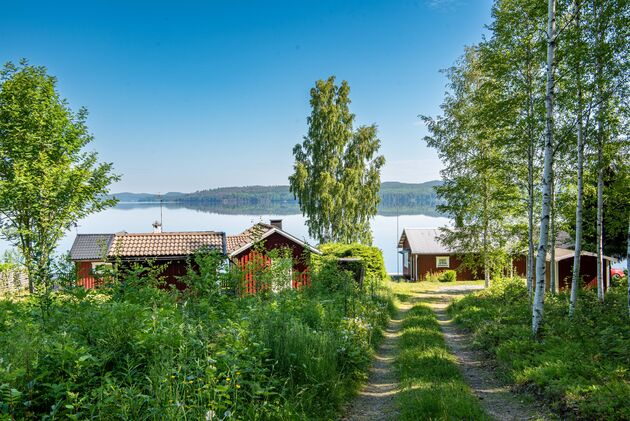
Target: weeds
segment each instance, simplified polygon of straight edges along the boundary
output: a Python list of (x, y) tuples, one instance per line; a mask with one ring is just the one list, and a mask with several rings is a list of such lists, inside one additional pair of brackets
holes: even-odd
[(243, 297), (227, 294), (223, 289), (229, 274), (217, 259), (205, 256), (194, 262), (195, 271), (190, 271), (187, 291), (155, 287), (161, 284), (159, 265), (131, 265), (103, 275), (103, 285), (97, 292), (69, 287), (54, 293), (46, 321), (41, 318), (35, 297), (20, 301), (0, 300), (0, 419), (87, 419), (94, 418), (147, 420), (160, 419), (332, 419), (340, 404), (350, 396), (365, 375), (373, 346), (388, 318), (389, 294), (381, 287), (373, 295), (357, 289), (343, 273), (337, 275), (346, 286), (332, 289), (326, 279), (333, 270), (313, 275), (312, 288), (286, 289), (277, 292)]

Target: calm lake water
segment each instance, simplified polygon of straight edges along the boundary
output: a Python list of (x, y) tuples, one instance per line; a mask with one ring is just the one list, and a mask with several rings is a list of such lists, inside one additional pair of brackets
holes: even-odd
[[(271, 214), (253, 215), (225, 214), (205, 211), (191, 206), (179, 206), (166, 204), (163, 208), (163, 231), (223, 231), (229, 235), (239, 233), (258, 221), (268, 222), (272, 218), (283, 219), (283, 229), (299, 238), (303, 238), (312, 244), (317, 244), (309, 236), (303, 215), (275, 215)], [(69, 250), (77, 233), (114, 233), (119, 231), (136, 232), (152, 232), (152, 222), (160, 219), (160, 204), (130, 204), (126, 203), (90, 216), (78, 223), (78, 227), (67, 234), (60, 243), (58, 250), (62, 252)], [(411, 215), (389, 216), (377, 215), (372, 222), (374, 244), (382, 250), (388, 272), (394, 273), (401, 269), (396, 247), (400, 234), (405, 227), (434, 228), (448, 224), (449, 218), (420, 215)], [(0, 253), (10, 246), (3, 241), (0, 245)]]

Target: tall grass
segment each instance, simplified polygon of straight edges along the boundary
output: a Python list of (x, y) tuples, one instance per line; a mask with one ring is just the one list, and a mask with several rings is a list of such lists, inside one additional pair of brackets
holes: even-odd
[(531, 315), (527, 290), (523, 281), (516, 279), (496, 282), (489, 289), (464, 298), (450, 307), (454, 320), (472, 331), (476, 345), (494, 355), (507, 379), (521, 388), (536, 393), (566, 418), (621, 420), (630, 419), (630, 320), (627, 315), (627, 283), (608, 290), (605, 304), (599, 304), (594, 291), (581, 291), (573, 320), (568, 318), (568, 294), (547, 295), (545, 301), (545, 316), (541, 341), (532, 340), (530, 330)]
[(155, 288), (159, 280), (146, 278), (146, 268), (134, 273), (116, 274), (124, 283), (114, 282), (97, 292), (70, 288), (53, 294), (47, 320), (43, 321), (36, 299), (0, 301), (0, 419), (126, 419), (130, 420), (289, 419), (332, 419), (340, 404), (352, 394), (367, 369), (372, 348), (388, 318), (388, 296), (385, 290), (373, 295), (349, 286), (332, 290), (320, 287), (324, 282), (314, 275), (313, 287), (241, 298), (221, 292), (215, 263), (210, 262), (207, 273), (195, 273), (189, 290), (181, 292)]

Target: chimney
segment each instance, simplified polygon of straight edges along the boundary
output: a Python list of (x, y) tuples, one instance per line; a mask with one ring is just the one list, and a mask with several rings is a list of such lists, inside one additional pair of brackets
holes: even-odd
[(160, 222), (156, 221), (152, 224), (153, 228), (153, 233), (162, 233), (162, 226)]
[(271, 219), (270, 221), (270, 225), (271, 225), (281, 230), (282, 230), (282, 219)]

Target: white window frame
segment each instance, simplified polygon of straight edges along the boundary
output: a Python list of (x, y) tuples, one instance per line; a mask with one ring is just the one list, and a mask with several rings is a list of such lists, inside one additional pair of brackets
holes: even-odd
[(112, 267), (112, 263), (110, 262), (97, 261), (93, 261), (92, 263), (91, 261), (91, 269), (94, 270), (95, 270), (101, 267)]
[[(440, 269), (445, 268), (450, 268), (450, 256), (437, 256), (436, 259), (436, 268)], [(445, 259), (446, 264), (440, 264), (441, 259)]]
[(410, 254), (408, 250), (403, 250), (402, 257), (403, 263), (403, 267), (406, 269), (410, 268), (409, 267), (409, 258)]

